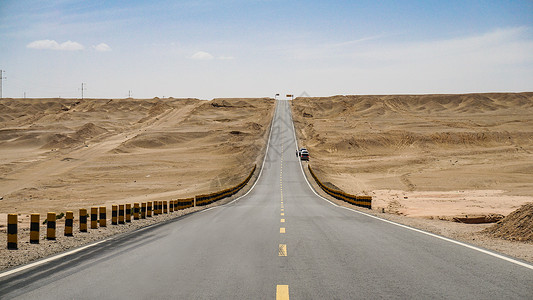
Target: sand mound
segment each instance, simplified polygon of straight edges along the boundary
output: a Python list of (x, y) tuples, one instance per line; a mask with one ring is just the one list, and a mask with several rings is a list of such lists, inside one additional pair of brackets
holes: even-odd
[(107, 132), (107, 130), (92, 123), (86, 123), (86, 124), (82, 126), (73, 134), (72, 134), (71, 138), (76, 139), (87, 139), (92, 138), (99, 135)]
[(67, 136), (63, 134), (53, 134), (45, 139), (47, 140), (46, 144), (41, 148), (46, 149), (55, 149), (53, 148), (61, 149), (71, 147), (75, 145), (76, 144), (80, 143), (80, 141)]
[(42, 133), (33, 132), (23, 129), (4, 129), (0, 131), (0, 146), (3, 148), (9, 148), (14, 149), (19, 148), (37, 148), (42, 146), (44, 142), (42, 140)]
[(496, 237), (509, 240), (526, 241), (533, 241), (533, 203), (528, 203), (516, 210), (494, 225), (484, 230), (483, 232)]
[(263, 126), (257, 123), (253, 122), (249, 122), (245, 124), (247, 129), (256, 130), (260, 130), (264, 127)]
[(24, 131), (25, 130), (17, 129), (0, 129), (0, 142), (7, 142), (19, 138)]
[(157, 102), (150, 108), (149, 113), (150, 116), (155, 116), (160, 114), (171, 108), (172, 107), (163, 102)]
[(219, 108), (231, 108), (238, 107), (242, 108), (247, 107), (254, 107), (250, 102), (249, 100), (242, 99), (238, 99), (238, 98), (234, 99), (216, 98), (218, 99), (213, 99), (210, 103), (211, 106)]
[(129, 140), (123, 143), (114, 150), (121, 152), (128, 152), (133, 149), (138, 148), (152, 149), (173, 147), (177, 144), (184, 143), (192, 141), (197, 141), (205, 137), (209, 136), (209, 132), (152, 132), (140, 134)]
[(138, 123), (143, 123), (149, 120), (162, 114), (168, 110), (173, 108), (171, 106), (163, 102), (156, 102), (151, 105), (146, 116), (138, 121)]
[[(35, 143), (40, 142), (44, 144), (41, 148), (44, 149), (63, 149), (67, 148), (83, 143), (83, 141), (93, 138), (107, 132), (107, 130), (94, 124), (90, 122), (85, 124), (77, 129), (75, 132), (69, 134), (63, 133), (57, 133), (57, 129), (58, 131), (60, 127), (51, 129), (52, 133), (43, 133), (38, 134), (32, 133), (27, 133), (23, 136), (15, 140), (20, 143), (29, 139), (32, 139)], [(55, 131), (56, 133), (52, 132)]]
[(472, 94), (450, 95), (403, 95), (381, 96), (361, 96), (357, 95), (349, 96), (338, 96), (318, 98), (297, 98), (311, 105), (307, 107), (298, 108), (299, 114), (308, 116), (310, 115), (320, 118), (325, 118), (333, 116), (363, 116), (367, 118), (381, 116), (392, 116), (407, 113), (410, 115), (441, 112), (459, 114), (488, 113), (501, 110), (505, 110), (528, 109), (533, 107), (533, 93), (510, 93), (506, 94)]

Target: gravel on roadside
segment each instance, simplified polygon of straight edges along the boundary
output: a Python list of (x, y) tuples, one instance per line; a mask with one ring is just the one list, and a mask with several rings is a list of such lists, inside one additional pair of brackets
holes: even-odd
[[(88, 232), (80, 232), (79, 227), (79, 219), (75, 220), (73, 226), (73, 236), (70, 237), (64, 236), (64, 218), (56, 222), (56, 240), (47, 240), (46, 235), (47, 229), (46, 225), (40, 224), (40, 237), (39, 244), (30, 244), (30, 232), (29, 228), (19, 228), (18, 233), (18, 250), (8, 250), (4, 243), (0, 250), (0, 271), (9, 269), (60, 253), (112, 237), (113, 236), (133, 231), (156, 224), (164, 222), (186, 215), (210, 208), (226, 204), (236, 199), (247, 192), (257, 178), (258, 173), (256, 171), (249, 184), (242, 190), (233, 196), (205, 206), (193, 207), (164, 214), (154, 215), (145, 219), (134, 220), (132, 215), (131, 221), (124, 224), (114, 225), (111, 224), (111, 219), (107, 218), (107, 226), (94, 229), (90, 229), (90, 220), (88, 220)], [(0, 229), (0, 236), (5, 243), (6, 239), (7, 231), (5, 227)]]

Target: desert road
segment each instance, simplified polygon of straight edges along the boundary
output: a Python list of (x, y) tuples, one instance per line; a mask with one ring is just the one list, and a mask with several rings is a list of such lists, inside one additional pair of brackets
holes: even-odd
[(278, 101), (263, 170), (255, 186), (248, 194), (229, 204), (185, 216), (163, 224), (110, 239), (72, 254), (0, 278), (0, 298), (5, 299), (272, 299), (361, 299), (369, 298), (426, 299), (440, 298), (461, 299), (533, 299), (533, 266), (523, 262), (503, 259), (473, 248), (337, 206), (315, 195), (303, 175), (301, 166), (295, 154), (296, 146), (289, 101)]

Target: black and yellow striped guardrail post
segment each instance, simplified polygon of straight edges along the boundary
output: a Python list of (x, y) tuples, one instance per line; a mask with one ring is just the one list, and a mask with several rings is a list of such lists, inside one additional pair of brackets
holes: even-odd
[(99, 206), (99, 223), (100, 227), (107, 227), (107, 213), (106, 208), (105, 206), (101, 206), (100, 208)]
[(80, 232), (87, 232), (87, 209), (80, 209), (79, 212), (80, 226), (79, 224), (80, 230)]
[(39, 244), (40, 234), (39, 235), (40, 227), (40, 214), (36, 213), (32, 214), (31, 213), (30, 222), (30, 243), (33, 244)]
[(174, 210), (174, 202), (175, 201), (171, 200), (169, 202), (169, 212), (173, 212)]
[(112, 225), (117, 225), (118, 223), (118, 206), (116, 205), (112, 205)]
[(47, 217), (47, 239), (50, 240), (55, 240), (56, 238), (56, 216), (55, 212), (48, 212)]
[(72, 211), (67, 211), (66, 214), (65, 225), (64, 232), (64, 236), (73, 236), (73, 219), (74, 219)]
[(168, 206), (167, 201), (162, 201), (163, 205), (163, 213), (166, 214), (168, 213)]
[(146, 210), (147, 217), (152, 217), (152, 202), (150, 201), (148, 202), (147, 203), (147, 212)]
[(121, 224), (125, 224), (124, 217), (124, 205), (119, 205), (119, 219), (118, 223)]
[(131, 204), (126, 204), (126, 222), (131, 222)]
[(18, 215), (16, 214), (8, 214), (8, 218), (7, 245), (7, 249), (14, 250), (18, 249)]
[(141, 219), (145, 219), (146, 217), (146, 203), (144, 202), (142, 203), (141, 204)]
[(153, 201), (153, 215), (155, 216), (159, 214), (159, 201)]
[(134, 220), (139, 220), (139, 212), (140, 208), (139, 207), (139, 203), (134, 203), (133, 216), (134, 214)]
[(91, 210), (91, 229), (97, 229), (98, 227), (98, 208), (96, 207), (92, 207)]
[(357, 196), (356, 199), (356, 205), (360, 206), (370, 209), (372, 208), (371, 202), (372, 204), (372, 196)]

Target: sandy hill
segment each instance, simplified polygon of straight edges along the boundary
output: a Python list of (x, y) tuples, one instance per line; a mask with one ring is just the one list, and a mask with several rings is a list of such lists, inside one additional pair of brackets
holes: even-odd
[(400, 214), (432, 218), (451, 218), (458, 215), (479, 214), (508, 214), (522, 204), (533, 200), (533, 189), (530, 184), (533, 172), (533, 93), (488, 93), (484, 94), (445, 95), (417, 95), (337, 96), (321, 98), (297, 98), (293, 103), (293, 114), (300, 144), (309, 148), (311, 155), (311, 166), (328, 181), (348, 192), (356, 194), (364, 193), (374, 195), (376, 208), (382, 208)]
[(496, 237), (512, 240), (525, 241), (533, 241), (533, 203), (529, 203), (522, 206), (491, 227), (486, 229), (485, 232)]
[(273, 99), (218, 99), (211, 101), (192, 99), (144, 99), (0, 99), (0, 174), (0, 224), (4, 224), (6, 213), (21, 213), (22, 218), (32, 212), (38, 212), (76, 210), (83, 207), (140, 201), (165, 200), (215, 191), (239, 183), (261, 157), (274, 107)]

